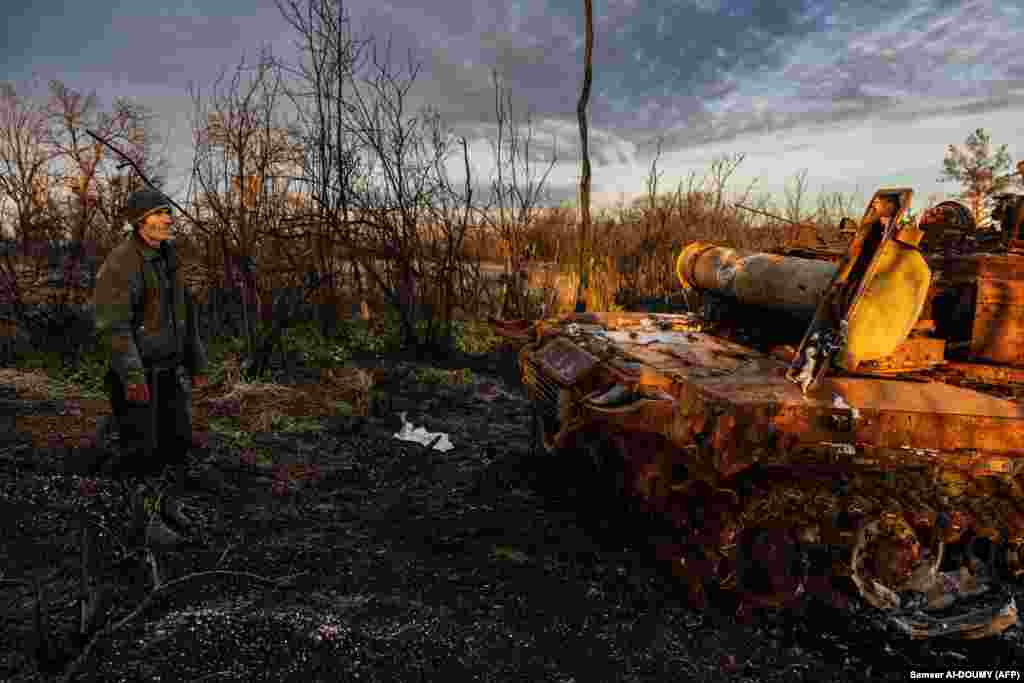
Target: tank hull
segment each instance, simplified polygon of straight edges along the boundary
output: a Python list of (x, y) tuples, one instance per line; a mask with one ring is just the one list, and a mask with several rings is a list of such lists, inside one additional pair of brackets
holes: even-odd
[(942, 226), (931, 218), (920, 227), (900, 219), (913, 194), (907, 187), (878, 190), (844, 253), (815, 258), (750, 253), (704, 243), (686, 245), (675, 264), (688, 303), (700, 303), (688, 314), (592, 313), (535, 323), (496, 324), (497, 331), (520, 344), (519, 370), (535, 411), (538, 442), (549, 455), (576, 463), (581, 477), (593, 472), (616, 493), (669, 526), (656, 551), (689, 586), (691, 598), (699, 605), (709, 585), (738, 592), (741, 612), (751, 606), (785, 607), (815, 596), (841, 607), (853, 600), (864, 603), (910, 638), (995, 636), (1019, 621), (1010, 585), (1024, 577), (1024, 412), (1020, 344), (1024, 306), (1024, 256), (934, 254), (930, 263), (917, 246)]
[[(855, 594), (912, 638), (956, 635), (969, 639), (997, 634), (1017, 622), (1016, 606), (1005, 585), (1023, 573), (1024, 520), (1018, 475), (1024, 465), (1024, 406), (949, 384), (831, 376), (806, 394), (786, 377), (787, 365), (772, 356), (705, 332), (697, 317), (610, 313), (577, 315), (537, 325), (535, 337), (520, 352), (522, 379), (537, 409), (542, 447), (552, 455), (601, 462), (605, 475), (646, 510), (661, 516), (675, 531), (656, 551), (689, 586), (693, 600), (699, 604), (708, 585), (739, 591), (745, 606), (788, 606), (813, 595), (840, 606)], [(977, 559), (981, 547), (996, 549), (983, 560)]]

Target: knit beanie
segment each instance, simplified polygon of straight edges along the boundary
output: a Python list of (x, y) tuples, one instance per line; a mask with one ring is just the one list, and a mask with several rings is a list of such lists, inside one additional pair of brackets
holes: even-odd
[(129, 196), (124, 213), (125, 220), (135, 226), (140, 225), (146, 216), (153, 211), (164, 208), (171, 208), (170, 202), (164, 194), (150, 188), (144, 188), (133, 193)]

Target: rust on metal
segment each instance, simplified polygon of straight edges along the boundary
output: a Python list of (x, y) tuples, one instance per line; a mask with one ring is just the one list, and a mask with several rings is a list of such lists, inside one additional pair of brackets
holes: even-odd
[(861, 362), (878, 360), (891, 354), (909, 335), (919, 318), (927, 300), (931, 276), (927, 263), (915, 246), (921, 237), (915, 226), (900, 228), (900, 220), (910, 203), (913, 191), (905, 189), (878, 190), (865, 214), (860, 229), (818, 303), (813, 319), (798, 348), (795, 364), (786, 375), (790, 380), (800, 384), (805, 392), (819, 382), (833, 364), (849, 372), (855, 372)]
[(679, 257), (677, 270), (680, 278), (697, 288), (714, 290), (744, 303), (781, 309), (810, 316), (837, 270), (836, 264), (825, 261), (783, 256), (774, 254), (747, 252), (699, 243), (692, 243), (685, 248)]
[[(552, 327), (524, 352), (531, 365), (566, 387), (558, 392), (560, 432), (545, 443), (552, 449), (567, 447), (587, 423), (610, 434), (625, 463), (626, 491), (640, 498), (650, 510), (666, 515), (681, 532), (692, 528), (687, 544), (661, 546), (659, 550), (687, 580), (694, 600), (703, 600), (701, 582), (713, 581), (743, 591), (744, 604), (783, 607), (816, 590), (832, 602), (841, 602), (831, 585), (770, 570), (766, 583), (758, 584), (743, 564), (772, 549), (798, 547), (802, 539), (826, 539), (850, 545), (857, 539), (826, 521), (841, 505), (824, 487), (852, 467), (869, 467), (881, 472), (917, 467), (939, 478), (945, 491), (962, 496), (974, 480), (1007, 481), (1021, 472), (1024, 461), (1024, 407), (977, 392), (935, 382), (926, 384), (832, 376), (806, 395), (785, 378), (786, 364), (764, 353), (710, 334), (672, 327), (673, 319), (616, 314), (589, 314), (585, 319), (590, 331), (569, 339)], [(884, 600), (894, 591), (886, 586), (919, 576), (923, 561), (915, 535), (865, 549), (866, 557), (887, 556), (876, 578), (865, 579), (863, 593), (880, 595), (877, 603), (892, 613), (893, 623), (913, 637), (931, 637), (940, 632), (966, 638), (997, 634), (1017, 620), (1015, 608), (1000, 604), (947, 618), (906, 614)], [(801, 485), (746, 510), (731, 489), (722, 486), (756, 464), (801, 472)], [(971, 533), (992, 535), (1000, 523), (983, 521), (976, 513), (964, 508), (952, 510), (942, 543), (959, 543)], [(940, 503), (919, 501), (906, 514), (908, 534), (925, 533), (936, 524)], [(863, 519), (902, 519), (871, 502), (878, 484), (864, 483), (860, 508)], [(1013, 536), (1024, 542), (1024, 515), (1013, 511), (1004, 516)], [(675, 465), (684, 461), (691, 473), (686, 481), (674, 481)], [(760, 528), (755, 540), (743, 541), (742, 528)], [(935, 604), (956, 600), (956, 595), (938, 592)], [(821, 477), (818, 493), (807, 490), (813, 477)], [(570, 416), (561, 403), (570, 399), (577, 411)], [(835, 569), (837, 576), (850, 573), (841, 563)], [(700, 517), (693, 518), (695, 500), (699, 502)]]
[(1012, 280), (1024, 280), (1024, 259), (1014, 255), (1004, 255), (982, 253), (943, 258), (936, 263), (945, 278), (953, 282), (972, 282), (979, 279)]
[(972, 359), (1012, 365), (1024, 365), (1024, 346), (1020, 342), (1024, 333), (1024, 280), (1001, 280), (982, 278), (977, 281), (976, 304), (970, 349)]
[[(685, 422), (690, 416), (714, 406), (731, 414), (764, 420), (764, 427), (782, 435), (791, 434), (809, 442), (836, 440), (870, 443), (880, 448), (916, 448), (949, 451), (973, 449), (995, 452), (1024, 452), (1024, 407), (978, 392), (936, 382), (926, 384), (845, 377), (828, 378), (819, 387), (805, 396), (795, 384), (785, 381), (786, 364), (760, 352), (704, 333), (667, 331), (637, 334), (608, 329), (599, 336), (611, 340), (626, 359), (641, 364), (643, 383), (661, 388), (679, 402), (674, 415)], [(536, 357), (562, 384), (571, 385), (597, 365), (597, 357), (566, 339), (556, 338)], [(693, 431), (680, 425), (680, 445), (684, 445)], [(589, 408), (595, 414), (615, 415), (616, 411)], [(840, 419), (853, 410), (859, 417), (846, 422)], [(731, 450), (741, 450), (748, 444), (744, 441)], [(835, 408), (837, 396), (846, 407)]]
[(1007, 604), (979, 610), (969, 614), (947, 619), (931, 618), (924, 616), (894, 616), (893, 623), (913, 640), (920, 640), (939, 637), (959, 637), (966, 640), (980, 639), (1000, 634), (1010, 627), (1018, 623), (1018, 611), (1015, 601), (1011, 598)]
[[(582, 449), (616, 463), (616, 486), (668, 522), (672, 535), (657, 543), (657, 552), (687, 584), (691, 599), (699, 605), (708, 583), (739, 592), (742, 606), (785, 607), (813, 594), (840, 608), (849, 603), (843, 593), (852, 589), (910, 638), (993, 636), (1018, 622), (1017, 606), (1001, 581), (1024, 576), (1024, 403), (1001, 398), (1015, 381), (1024, 382), (1022, 353), (1014, 347), (1021, 333), (1024, 258), (984, 254), (930, 259), (931, 269), (915, 246), (923, 232), (899, 221), (886, 202), (907, 208), (910, 191), (879, 190), (856, 238), (838, 264), (828, 253), (803, 260), (772, 254), (750, 254), (703, 243), (687, 246), (676, 263), (681, 282), (707, 309), (709, 295), (732, 299), (737, 307), (707, 314), (586, 313), (536, 323), (494, 324), (497, 332), (524, 343), (519, 356), (522, 379), (538, 411), (543, 447), (556, 454)], [(783, 336), (750, 332), (737, 317), (756, 310), (815, 313), (807, 328), (799, 316), (778, 316), (778, 326), (800, 325)], [(811, 341), (823, 351), (812, 382), (794, 383), (795, 367)], [(811, 570), (796, 560), (811, 548), (826, 549), (824, 564)], [(970, 559), (978, 539), (1001, 551), (988, 563)]]
[(945, 364), (946, 341), (942, 339), (921, 336), (916, 338), (912, 336), (903, 342), (887, 357), (872, 361), (868, 361), (860, 365), (859, 370), (864, 372), (879, 373), (905, 373), (909, 371), (926, 369)]
[(947, 305), (946, 327), (962, 329), (966, 334), (960, 333), (966, 340), (970, 360), (1008, 365), (1024, 366), (1024, 356), (1017, 341), (1024, 330), (1024, 257), (1012, 254), (993, 254), (979, 253), (937, 261), (943, 285), (949, 290), (945, 297), (951, 302), (956, 299), (957, 305)]
[(946, 364), (946, 370), (977, 381), (995, 383), (1018, 384), (1024, 384), (1024, 368), (979, 363), (951, 362)]
[(567, 340), (562, 338), (557, 338), (547, 345), (536, 357), (537, 361), (557, 379), (562, 385), (572, 385), (597, 365), (598, 359), (593, 355)]

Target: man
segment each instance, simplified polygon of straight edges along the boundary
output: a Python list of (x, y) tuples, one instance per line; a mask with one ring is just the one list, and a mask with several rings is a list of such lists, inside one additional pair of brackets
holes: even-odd
[(888, 227), (890, 222), (896, 214), (899, 207), (897, 197), (893, 195), (887, 195), (881, 194), (874, 198), (872, 205), (872, 210), (863, 223), (867, 224), (874, 220), (879, 220), (883, 228)]
[[(206, 385), (207, 357), (194, 318), (171, 238), (173, 215), (169, 200), (156, 190), (145, 189), (130, 195), (124, 218), (134, 226), (132, 236), (112, 251), (98, 273), (94, 296), (98, 340), (111, 354), (111, 366), (106, 376), (107, 389), (120, 432), (122, 451), (108, 468), (122, 473), (155, 474), (172, 464), (175, 494), (182, 492), (185, 482), (187, 453), (192, 445), (190, 380), (195, 389)], [(162, 517), (182, 529), (192, 525), (183, 514), (178, 496), (165, 494)]]

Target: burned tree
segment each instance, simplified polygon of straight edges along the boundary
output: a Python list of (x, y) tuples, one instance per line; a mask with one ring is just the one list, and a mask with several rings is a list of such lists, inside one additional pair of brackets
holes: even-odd
[(591, 0), (584, 0), (585, 14), (585, 33), (584, 78), (577, 109), (581, 146), (581, 174), (579, 187), (580, 205), (579, 281), (576, 298), (576, 309), (579, 313), (585, 309), (584, 298), (588, 284), (587, 271), (587, 247), (591, 225), (590, 206), (591, 182), (591, 169), (588, 144), (587, 108), (589, 101), (592, 79), (592, 59), (594, 35), (593, 30), (593, 12)]
[(251, 358), (257, 346), (257, 318), (259, 291), (256, 275), (261, 246), (278, 216), (280, 202), (275, 200), (283, 191), (282, 183), (273, 181), (293, 158), (293, 148), (279, 119), (279, 105), (283, 90), (281, 73), (270, 53), (263, 52), (252, 66), (243, 58), (229, 79), (225, 71), (216, 80), (206, 98), (196, 86), (190, 86), (194, 104), (195, 149), (190, 194), (200, 210), (201, 220), (196, 226), (198, 239), (207, 245), (207, 267), (212, 273), (220, 261), (224, 270), (223, 289), (238, 291), (245, 337)]
[(11, 208), (10, 221), (7, 226), (13, 239), (23, 239), (33, 234), (34, 228), (42, 222), (50, 208), (51, 164), (59, 154), (50, 143), (52, 138), (51, 121), (46, 103), (37, 98), (32, 98), (11, 83), (5, 83), (0, 88), (0, 195)]
[(300, 148), (300, 201), (291, 222), (298, 226), (315, 269), (310, 275), (310, 288), (321, 289), (321, 323), (324, 336), (330, 336), (337, 313), (337, 290), (345, 264), (350, 268), (357, 299), (364, 303), (367, 295), (359, 258), (343, 259), (346, 245), (351, 245), (356, 189), (362, 183), (365, 170), (358, 143), (347, 122), (345, 105), (366, 44), (352, 35), (349, 18), (342, 4), (324, 0), (290, 1), (277, 3), (282, 15), (299, 36), (297, 44), (302, 56), (296, 65), (282, 67), (297, 79), (285, 89), (296, 111), (296, 120), (290, 128)]
[(511, 94), (495, 69), (492, 74), (494, 84), (495, 108), (495, 138), (490, 142), (495, 160), (495, 175), (491, 183), (490, 207), (481, 212), (485, 223), (497, 236), (504, 253), (505, 296), (501, 313), (504, 318), (526, 317), (524, 277), (528, 255), (529, 233), (534, 221), (540, 201), (544, 196), (547, 178), (557, 159), (557, 150), (553, 143), (551, 158), (542, 171), (534, 160), (534, 143), (532, 122), (529, 112), (521, 126), (513, 113)]
[[(449, 156), (452, 139), (437, 114), (425, 109), (410, 115), (406, 112), (409, 92), (419, 72), (419, 66), (410, 59), (402, 69), (392, 66), (389, 45), (382, 54), (374, 50), (367, 72), (354, 82), (353, 97), (348, 109), (351, 128), (362, 148), (367, 167), (368, 187), (355, 195), (358, 216), (355, 222), (356, 251), (363, 260), (364, 268), (399, 315), (404, 343), (421, 350), (435, 345), (432, 305), (426, 305), (432, 282), (451, 264), (433, 262), (430, 258), (432, 207), (451, 194), (451, 186), (442, 170)], [(427, 332), (421, 337), (417, 331), (417, 322), (428, 322)]]
[(88, 127), (102, 132), (105, 137), (126, 142), (140, 164), (159, 170), (161, 161), (152, 147), (158, 137), (151, 132), (149, 110), (124, 100), (116, 100), (110, 110), (101, 110), (94, 95), (84, 95), (57, 81), (49, 83), (49, 97), (32, 97), (7, 84), (0, 97), (3, 121), (0, 145), (0, 163), (4, 168), (0, 193), (14, 210), (11, 230), (13, 241), (0, 260), (0, 276), (9, 322), (15, 322), (44, 347), (55, 341), (74, 365), (83, 346), (91, 337), (91, 316), (83, 309), (101, 248), (109, 248), (118, 237), (117, 215), (124, 197), (115, 192), (117, 173), (101, 145), (88, 138)]
[[(452, 275), (451, 244), (462, 244), (458, 232), (465, 229), (465, 221), (453, 220), (452, 197), (458, 197), (444, 169), (455, 141), (436, 114), (427, 110), (409, 112), (409, 93), (421, 68), (411, 59), (399, 68), (391, 60), (390, 45), (379, 52), (371, 40), (353, 39), (343, 4), (320, 0), (279, 4), (280, 11), (299, 34), (303, 62), (292, 70), (300, 80), (291, 97), (300, 113), (298, 129), (303, 145), (303, 173), (300, 179), (309, 188), (313, 206), (308, 223), (315, 228), (311, 238), (324, 261), (327, 254), (351, 260), (358, 287), (365, 275), (399, 317), (404, 343), (422, 349), (436, 345), (437, 327), (431, 323), (439, 290), (434, 284)], [(441, 311), (451, 310), (449, 304), (442, 302)], [(419, 322), (427, 322), (421, 337)]]

